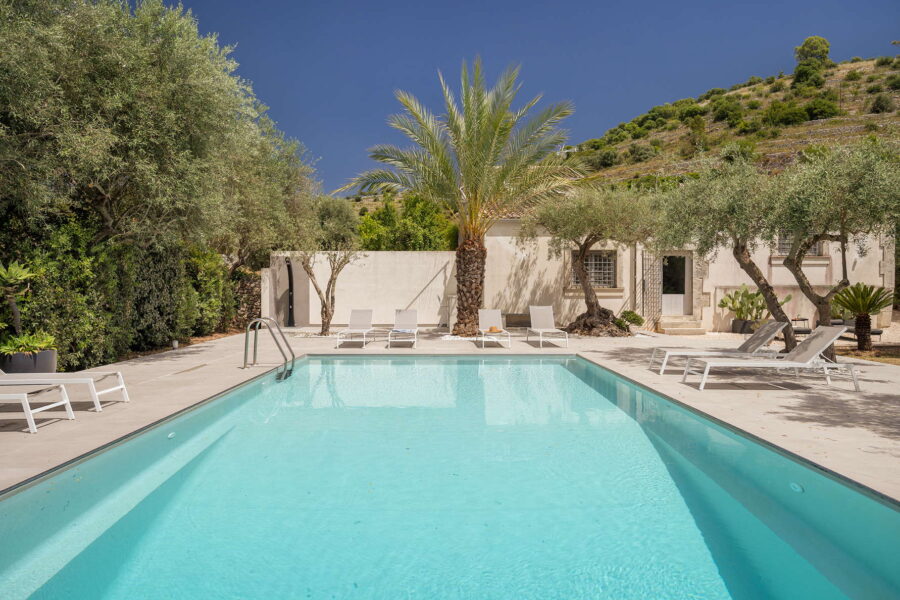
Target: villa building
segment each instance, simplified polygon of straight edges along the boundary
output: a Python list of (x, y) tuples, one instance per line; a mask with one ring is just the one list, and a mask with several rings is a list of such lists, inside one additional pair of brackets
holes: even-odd
[[(638, 247), (624, 247), (601, 243), (592, 252), (586, 264), (601, 304), (617, 313), (630, 308), (646, 318), (649, 326), (665, 332), (686, 334), (729, 330), (733, 315), (717, 306), (723, 296), (745, 284), (755, 287), (726, 248), (706, 259), (687, 249), (668, 252), (661, 256)], [(375, 323), (392, 324), (395, 308), (417, 308), (421, 325), (446, 325), (453, 322), (455, 305), (454, 252), (385, 252), (370, 252), (346, 268), (338, 279), (334, 325), (346, 324), (351, 308), (374, 308)], [(582, 290), (572, 272), (570, 254), (552, 255), (548, 236), (525, 242), (518, 238), (519, 220), (510, 219), (497, 222), (486, 237), (487, 257), (484, 306), (502, 309), (509, 326), (516, 326), (530, 305), (553, 305), (558, 321), (563, 325), (584, 309)], [(288, 252), (272, 253), (271, 266), (264, 275), (263, 311), (283, 324), (299, 326), (319, 325), (320, 304), (315, 291), (297, 260)], [(870, 238), (863, 252), (853, 243), (847, 250), (850, 283), (861, 282), (893, 290), (895, 273), (894, 241), (891, 237)], [(781, 298), (792, 295), (784, 307), (789, 317), (814, 320), (814, 309), (782, 262), (787, 249), (784, 239), (773, 248), (762, 245), (753, 256)], [(837, 243), (822, 243), (804, 260), (804, 270), (812, 283), (825, 289), (840, 279), (840, 249)], [(881, 328), (891, 325), (889, 309), (873, 318), (873, 326)], [(323, 260), (315, 268), (319, 281), (327, 280), (328, 265)]]

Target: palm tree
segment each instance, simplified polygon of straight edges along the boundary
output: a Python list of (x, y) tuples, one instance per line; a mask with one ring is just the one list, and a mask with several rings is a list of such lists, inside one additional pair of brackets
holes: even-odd
[(861, 283), (857, 283), (840, 291), (834, 298), (833, 302), (841, 308), (855, 315), (855, 331), (859, 351), (872, 351), (871, 330), (871, 316), (892, 305), (893, 295), (890, 291), (884, 288), (879, 288)]
[(493, 88), (487, 89), (480, 59), (476, 59), (471, 72), (466, 64), (462, 66), (460, 103), (440, 73), (446, 115), (435, 116), (410, 94), (399, 90), (395, 95), (406, 112), (390, 117), (389, 124), (409, 137), (416, 145), (408, 150), (384, 144), (370, 149), (370, 157), (388, 167), (362, 173), (341, 190), (357, 187), (364, 193), (412, 191), (429, 200), (446, 206), (456, 217), (461, 240), (456, 251), (457, 319), (453, 329), (455, 335), (471, 336), (477, 334), (477, 312), (483, 301), (486, 252), (484, 241), (486, 233), (496, 221), (529, 203), (567, 190), (578, 173), (557, 151), (565, 140), (565, 134), (556, 126), (573, 112), (573, 106), (567, 102), (550, 106), (528, 119), (527, 114), (540, 101), (540, 95), (516, 110), (512, 106), (520, 86), (516, 82), (519, 72), (518, 66), (505, 70)]

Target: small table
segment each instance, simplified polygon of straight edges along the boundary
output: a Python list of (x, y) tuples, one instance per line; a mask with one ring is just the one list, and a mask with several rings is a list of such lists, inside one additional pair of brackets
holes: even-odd
[(811, 333), (811, 330), (809, 326), (809, 318), (801, 318), (799, 317), (797, 318), (790, 319), (795, 335), (807, 335)]

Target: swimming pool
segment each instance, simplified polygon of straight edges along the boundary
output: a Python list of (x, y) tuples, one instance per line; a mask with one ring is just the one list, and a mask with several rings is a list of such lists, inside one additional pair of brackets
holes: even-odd
[(284, 383), (270, 374), (0, 500), (0, 575), (4, 597), (67, 598), (599, 598), (634, 599), (891, 598), (900, 595), (900, 513), (895, 505), (876, 499), (579, 358), (388, 356), (304, 358)]

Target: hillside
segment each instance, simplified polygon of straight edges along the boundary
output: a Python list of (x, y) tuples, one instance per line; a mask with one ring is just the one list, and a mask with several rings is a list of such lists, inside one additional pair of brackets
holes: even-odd
[(865, 60), (857, 58), (838, 64), (829, 62), (817, 73), (795, 84), (793, 74), (750, 79), (729, 89), (714, 88), (699, 96), (654, 107), (646, 113), (607, 131), (603, 136), (566, 149), (571, 159), (582, 159), (598, 177), (620, 180), (651, 174), (677, 174), (693, 170), (699, 157), (708, 151), (714, 152), (731, 141), (753, 147), (761, 162), (775, 168), (788, 162), (795, 153), (812, 144), (843, 144), (867, 135), (900, 138), (900, 56)]

